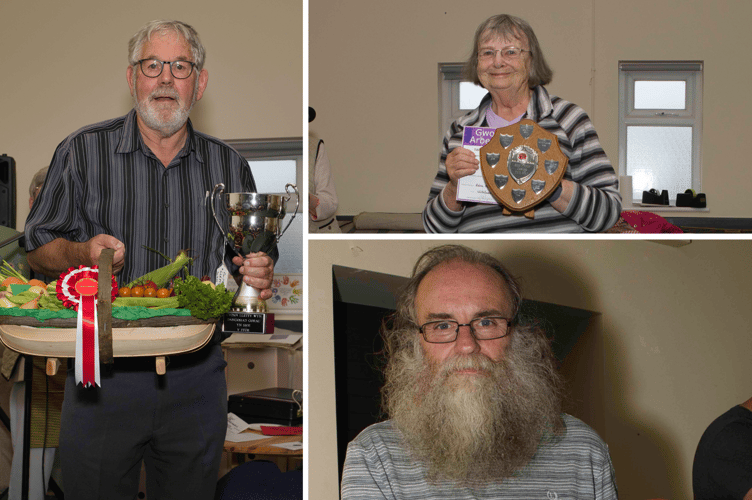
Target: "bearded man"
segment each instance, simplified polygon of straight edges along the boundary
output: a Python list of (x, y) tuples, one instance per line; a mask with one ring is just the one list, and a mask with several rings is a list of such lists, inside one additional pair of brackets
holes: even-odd
[(562, 381), (556, 369), (550, 343), (541, 329), (517, 317), (522, 296), (518, 283), (495, 257), (462, 246), (448, 245), (429, 250), (418, 260), (397, 308), (393, 328), (383, 332), (388, 361), (382, 403), (391, 419), (368, 427), (349, 444), (343, 474), (342, 499), (424, 499), (573, 498), (612, 499), (617, 497), (613, 468), (607, 446), (592, 429), (579, 420), (561, 412)]
[[(215, 226), (205, 198), (217, 183), (224, 183), (227, 192), (256, 192), (251, 170), (242, 156), (220, 140), (194, 130), (188, 117), (194, 103), (201, 99), (208, 83), (204, 47), (193, 27), (178, 21), (156, 21), (147, 24), (130, 39), (126, 78), (136, 106), (128, 115), (85, 127), (71, 135), (58, 146), (37, 203), (32, 208), (25, 227), (28, 260), (34, 270), (55, 279), (70, 267), (96, 265), (102, 249), (114, 249), (113, 269), (121, 286), (165, 264), (158, 254), (174, 256), (182, 249), (191, 249), (194, 259), (191, 275), (219, 277), (229, 268), (249, 285), (260, 290), (261, 299), (270, 298), (274, 262), (270, 256), (260, 253), (225, 260), (224, 237)], [(163, 499), (214, 499), (227, 422), (227, 395), (219, 333), (210, 344), (196, 352), (172, 357), (165, 375), (156, 375), (153, 358), (116, 358), (112, 370), (102, 371), (102, 387), (87, 389), (76, 385), (73, 370), (69, 370), (61, 420), (60, 450), (65, 494), (73, 499), (131, 499), (137, 496), (142, 459), (147, 471), (147, 497)]]

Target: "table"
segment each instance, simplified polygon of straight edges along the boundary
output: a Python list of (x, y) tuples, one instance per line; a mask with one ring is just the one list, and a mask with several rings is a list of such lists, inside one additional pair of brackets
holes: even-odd
[[(268, 436), (267, 438), (243, 442), (235, 442), (225, 441), (224, 446), (224, 451), (232, 455), (237, 455), (241, 464), (245, 460), (241, 457), (246, 454), (263, 455), (281, 459), (285, 462), (285, 467), (279, 467), (283, 472), (290, 469), (289, 464), (290, 460), (300, 459), (302, 462), (303, 453), (303, 449), (293, 450), (278, 447), (273, 445), (283, 443), (302, 442), (304, 436), (300, 435), (292, 436)], [(253, 434), (262, 435), (260, 431), (245, 431)], [(277, 465), (280, 465), (277, 460)]]
[[(277, 444), (285, 443), (302, 442), (303, 435), (294, 435), (292, 436), (269, 436), (264, 439), (260, 439), (243, 442), (237, 442), (225, 441), (224, 446), (225, 451), (233, 453), (274, 455), (294, 457), (303, 455), (303, 450), (290, 450), (275, 446)], [(245, 431), (251, 434), (262, 435), (260, 431)]]

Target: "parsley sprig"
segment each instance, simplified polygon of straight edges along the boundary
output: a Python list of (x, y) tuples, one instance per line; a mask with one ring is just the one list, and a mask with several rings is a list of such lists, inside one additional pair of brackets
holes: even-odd
[(218, 317), (229, 311), (232, 304), (233, 294), (225, 289), (225, 285), (221, 284), (214, 288), (210, 285), (202, 282), (195, 276), (189, 276), (183, 280), (180, 278), (175, 278), (174, 283), (174, 289), (178, 299), (179, 306), (190, 310), (192, 316), (202, 320), (207, 320)]

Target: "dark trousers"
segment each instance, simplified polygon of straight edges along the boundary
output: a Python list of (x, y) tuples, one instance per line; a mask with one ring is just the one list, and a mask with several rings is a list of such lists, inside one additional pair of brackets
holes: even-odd
[(227, 397), (224, 370), (226, 365), (219, 345), (210, 345), (196, 353), (179, 355), (169, 358), (166, 375), (157, 375), (153, 358), (116, 358), (112, 370), (102, 369), (101, 388), (92, 389), (76, 388), (73, 370), (69, 368), (61, 420), (60, 453), (65, 496), (77, 500), (133, 500), (137, 494), (142, 459), (146, 467), (147, 496), (150, 500), (189, 499), (195, 500), (212, 499), (215, 492), (227, 424)]

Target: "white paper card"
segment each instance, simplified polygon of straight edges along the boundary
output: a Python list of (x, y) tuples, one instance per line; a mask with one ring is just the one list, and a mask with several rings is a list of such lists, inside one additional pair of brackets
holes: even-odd
[(303, 443), (301, 442), (292, 442), (288, 443), (284, 443), (274, 444), (270, 445), (273, 446), (294, 451), (302, 450), (303, 448)]
[(236, 415), (230, 412), (228, 415), (228, 423), (226, 437), (225, 441), (236, 442), (244, 442), (268, 438), (265, 436), (253, 433), (244, 432), (252, 427)]
[[(499, 204), (489, 191), (482, 173), (482, 168), (479, 166), (478, 170), (474, 174), (462, 178), (458, 180), (457, 200), (490, 204)], [(480, 149), (488, 143), (495, 133), (496, 129), (488, 127), (464, 127), (462, 148), (463, 147), (473, 152), (480, 163)]]

